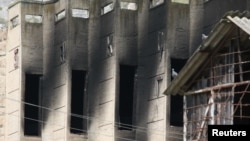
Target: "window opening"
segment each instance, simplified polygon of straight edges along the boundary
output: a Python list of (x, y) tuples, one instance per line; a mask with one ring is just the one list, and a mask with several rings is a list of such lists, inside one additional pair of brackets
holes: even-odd
[(164, 47), (164, 36), (165, 38), (164, 33), (163, 31), (158, 31), (158, 35), (157, 38), (158, 42), (157, 43), (158, 51), (163, 51)]
[[(172, 0), (172, 2), (176, 3), (185, 4), (189, 4), (189, 0)], [(203, 1), (207, 1), (209, 0), (205, 0)]]
[(15, 17), (10, 20), (11, 24), (11, 28), (13, 28), (19, 25), (19, 16), (17, 16)]
[(164, 79), (160, 78), (158, 79), (157, 80), (157, 86), (156, 90), (157, 88), (156, 93), (156, 97), (162, 96), (161, 95), (161, 91), (162, 93), (161, 89), (163, 81), (163, 80)]
[(20, 49), (15, 49), (14, 52), (14, 68), (17, 69), (18, 67), (18, 60), (19, 56), (18, 58), (19, 50)]
[(40, 134), (40, 128), (39, 119), (40, 121), (39, 114), (39, 107), (36, 106), (39, 106), (39, 99), (40, 85), (40, 81), (41, 75), (35, 74), (26, 74), (25, 79), (25, 90), (24, 103), (25, 101), (24, 108), (24, 135), (37, 136), (41, 135)]
[(134, 83), (134, 79), (135, 75), (136, 67), (132, 66), (122, 65), (120, 65), (120, 79), (119, 102), (119, 115), (120, 125), (118, 129), (121, 130), (132, 130), (133, 118), (133, 105)]
[(42, 23), (42, 16), (38, 15), (25, 15), (25, 21), (29, 23)]
[(164, 0), (150, 0), (150, 8), (151, 8), (155, 7), (164, 3)]
[(160, 53), (160, 55), (161, 59), (162, 59), (164, 47), (165, 37), (165, 35), (163, 31), (158, 31), (157, 36), (157, 49)]
[(113, 54), (113, 37), (114, 36), (111, 35), (107, 36), (106, 40), (107, 48), (107, 52), (108, 56), (112, 56)]
[(120, 2), (120, 5), (121, 9), (130, 10), (134, 11), (137, 10), (137, 4), (132, 2)]
[(66, 16), (66, 11), (64, 10), (56, 14), (55, 18), (56, 22), (61, 20), (65, 18)]
[(76, 134), (80, 134), (85, 132), (86, 130), (86, 121), (87, 121), (84, 117), (83, 119), (84, 113), (84, 103), (85, 87), (86, 71), (78, 70), (73, 70), (72, 73), (72, 79), (71, 98), (71, 111), (72, 115), (71, 116), (70, 127), (70, 132)]
[(103, 15), (110, 12), (114, 9), (114, 5), (115, 4), (111, 3), (107, 5), (103, 7), (102, 7), (101, 11), (101, 15)]
[[(170, 107), (170, 125), (175, 126), (183, 126), (183, 96), (179, 95), (171, 95), (170, 100), (171, 98)], [(177, 73), (176, 75), (178, 75), (178, 73), (182, 68), (185, 64), (187, 60), (185, 59), (177, 59), (171, 58), (171, 68)], [(174, 79), (173, 76), (175, 76), (173, 73), (172, 75), (172, 80)]]
[(82, 18), (86, 19), (89, 18), (89, 11), (85, 9), (72, 9), (72, 17), (78, 18)]
[(65, 61), (66, 52), (65, 51), (65, 43), (63, 43), (61, 47), (60, 45), (60, 57), (61, 63), (64, 63)]

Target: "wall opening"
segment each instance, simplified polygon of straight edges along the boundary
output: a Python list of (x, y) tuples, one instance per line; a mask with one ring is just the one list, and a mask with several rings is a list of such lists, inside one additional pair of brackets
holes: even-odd
[(136, 69), (137, 68), (133, 66), (121, 65), (120, 66), (120, 79), (119, 102), (119, 119), (120, 125), (118, 129), (121, 130), (132, 130), (133, 118), (133, 103), (134, 85), (134, 78)]
[[(170, 125), (175, 126), (183, 126), (183, 96), (177, 95), (171, 95), (170, 110)], [(171, 80), (173, 80), (180, 71), (185, 64), (187, 60), (185, 59), (179, 59), (171, 58), (171, 77), (172, 75)], [(175, 73), (177, 74), (174, 74)]]
[(25, 101), (24, 108), (24, 135), (35, 136), (39, 136), (40, 134), (40, 125), (39, 120), (40, 122), (39, 113), (39, 102), (40, 84), (40, 79), (41, 75), (35, 74), (26, 74), (25, 79), (25, 90), (24, 103)]
[(86, 71), (78, 70), (72, 70), (72, 79), (71, 98), (71, 115), (70, 128), (70, 132), (74, 134), (81, 134), (86, 132), (86, 119), (82, 116), (84, 116), (84, 101), (85, 89), (85, 85)]

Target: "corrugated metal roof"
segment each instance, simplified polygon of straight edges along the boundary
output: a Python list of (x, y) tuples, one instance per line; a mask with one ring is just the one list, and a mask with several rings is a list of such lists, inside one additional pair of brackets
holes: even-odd
[(250, 35), (250, 25), (249, 12), (239, 13), (236, 15), (234, 14), (237, 13), (236, 11), (235, 13), (227, 16), (227, 18), (235, 24), (244, 31), (248, 34)]
[(169, 95), (184, 94), (187, 88), (184, 87), (189, 81), (192, 77), (203, 64), (210, 56), (212, 52), (227, 34), (234, 29), (235, 25), (240, 28), (244, 31), (249, 35), (250, 35), (250, 23), (249, 12), (245, 12), (241, 13), (238, 11), (231, 11), (226, 13), (220, 21), (216, 25), (205, 40), (204, 40), (198, 48), (190, 58), (182, 69), (179, 73), (177, 77), (173, 80), (164, 92), (165, 95)]

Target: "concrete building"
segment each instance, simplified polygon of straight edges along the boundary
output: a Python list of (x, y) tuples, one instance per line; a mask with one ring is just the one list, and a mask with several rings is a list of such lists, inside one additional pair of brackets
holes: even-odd
[(123, 141), (127, 140), (150, 141), (176, 141), (183, 140), (182, 97), (171, 96), (164, 96), (163, 92), (171, 82), (171, 68), (178, 72), (202, 41), (202, 33), (207, 34), (227, 10), (246, 10), (249, 4), (248, 0), (237, 1), (233, 0), (189, 0), (143, 0), (139, 1), (133, 0), (18, 0), (9, 6), (8, 27), (8, 39), (6, 53), (6, 92), (5, 101), (6, 105), (5, 116), (5, 141), (31, 141), (35, 140), (52, 141), (78, 141), (82, 140), (89, 141)]

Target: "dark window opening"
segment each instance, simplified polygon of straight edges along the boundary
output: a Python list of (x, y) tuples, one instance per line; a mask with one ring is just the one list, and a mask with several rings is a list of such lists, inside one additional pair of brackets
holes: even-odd
[[(175, 126), (183, 126), (183, 96), (179, 95), (171, 95), (170, 110), (170, 125)], [(171, 80), (173, 80), (178, 74), (182, 68), (185, 64), (187, 60), (185, 59), (177, 59), (171, 58)], [(172, 74), (175, 73), (177, 74)]]
[(70, 130), (71, 133), (80, 134), (85, 132), (86, 130), (86, 123), (85, 125), (86, 119), (83, 117), (84, 113), (84, 102), (85, 84), (86, 73), (85, 71), (77, 70), (73, 70), (72, 73), (72, 79), (71, 98), (71, 113)]
[(41, 75), (31, 74), (26, 74), (25, 93), (24, 99), (25, 103), (24, 108), (24, 118), (25, 116), (24, 123), (24, 135), (37, 136), (41, 135), (40, 134), (40, 128), (39, 119), (40, 121), (39, 114), (39, 95), (40, 79)]
[(134, 83), (134, 79), (136, 67), (132, 66), (120, 65), (120, 78), (119, 103), (119, 115), (120, 125), (118, 129), (121, 130), (132, 130), (133, 118), (133, 101)]

